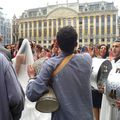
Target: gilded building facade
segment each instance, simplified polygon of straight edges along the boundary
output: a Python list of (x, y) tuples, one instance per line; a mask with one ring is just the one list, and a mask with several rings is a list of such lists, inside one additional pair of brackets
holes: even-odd
[[(49, 47), (53, 39), (55, 39), (56, 34), (59, 29), (64, 26), (69, 25), (73, 26), (76, 30), (78, 34), (78, 42), (79, 46), (94, 44), (100, 44), (104, 43), (109, 45), (115, 40), (118, 35), (118, 19), (117, 21), (118, 15), (118, 10), (114, 5), (114, 3), (110, 3), (102, 1), (101, 2), (83, 3), (82, 4), (78, 2), (74, 3), (59, 4), (53, 5), (49, 5), (45, 7), (38, 8), (26, 10), (24, 11), (19, 19), (16, 19), (17, 23), (18, 32), (17, 33), (18, 37), (22, 37), (30, 39), (35, 41), (46, 47)], [(13, 30), (15, 26), (15, 25), (13, 24), (14, 25)]]

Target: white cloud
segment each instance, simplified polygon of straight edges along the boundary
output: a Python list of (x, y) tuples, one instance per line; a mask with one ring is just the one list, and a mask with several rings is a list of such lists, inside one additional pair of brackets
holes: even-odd
[[(29, 9), (33, 8), (42, 7), (48, 5), (46, 4), (53, 5), (51, 4), (56, 4), (57, 1), (58, 1), (58, 5), (60, 3), (66, 3), (67, 1), (71, 3), (72, 2), (77, 2), (77, 0), (5, 0), (0, 0), (0, 7), (2, 7), (4, 12), (6, 13), (8, 17), (12, 18), (14, 14), (18, 17), (23, 13), (21, 12), (25, 12), (23, 11)], [(115, 6), (119, 6), (117, 7), (120, 8), (120, 2), (116, 0), (105, 0), (108, 2), (114, 2)], [(100, 0), (84, 0), (83, 2), (80, 0), (79, 1), (79, 3), (92, 2), (97, 2), (97, 1), (99, 2)]]

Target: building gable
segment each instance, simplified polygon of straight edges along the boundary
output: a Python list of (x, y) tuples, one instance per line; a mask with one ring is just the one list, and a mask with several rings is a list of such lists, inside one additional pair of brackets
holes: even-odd
[(56, 9), (51, 12), (47, 15), (48, 20), (49, 19), (53, 18), (54, 19), (59, 18), (63, 18), (67, 17), (65, 18), (71, 17), (75, 17), (79, 14), (74, 10), (69, 8), (64, 7), (60, 7)]

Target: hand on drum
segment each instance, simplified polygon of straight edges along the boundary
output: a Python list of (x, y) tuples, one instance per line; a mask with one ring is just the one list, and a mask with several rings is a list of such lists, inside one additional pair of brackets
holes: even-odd
[(30, 79), (34, 78), (36, 74), (34, 67), (32, 65), (28, 65), (27, 69), (28, 75)]

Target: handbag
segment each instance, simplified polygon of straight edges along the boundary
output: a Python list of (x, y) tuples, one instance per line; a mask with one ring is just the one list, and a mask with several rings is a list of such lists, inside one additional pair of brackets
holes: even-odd
[[(48, 92), (45, 92), (39, 99), (36, 103), (35, 107), (37, 111), (38, 110), (40, 112), (47, 113), (54, 112), (59, 109), (59, 103), (57, 98), (52, 88), (52, 87), (49, 86)], [(53, 77), (62, 70), (62, 69), (70, 60), (74, 55), (75, 54), (72, 54), (68, 56), (63, 59), (62, 61), (57, 67), (54, 71), (52, 75), (52, 77)]]

